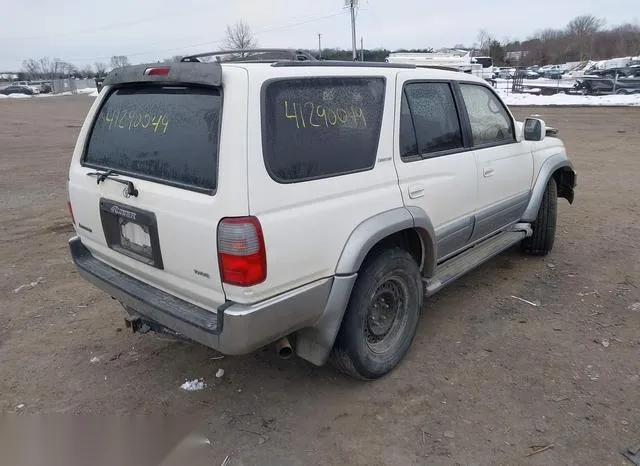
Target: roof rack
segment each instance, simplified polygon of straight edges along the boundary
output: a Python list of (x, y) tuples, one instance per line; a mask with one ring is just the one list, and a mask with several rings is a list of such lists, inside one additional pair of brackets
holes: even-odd
[(381, 68), (404, 68), (413, 69), (417, 68), (416, 65), (410, 64), (403, 64), (380, 62), (367, 62), (357, 61), (335, 60), (316, 60), (311, 62), (305, 61), (285, 62), (285, 61), (273, 63), (273, 67), (303, 67), (307, 66), (310, 67), (314, 66), (329, 67), (348, 67)]
[(216, 61), (222, 61), (220, 57), (224, 55), (232, 55), (231, 57), (224, 60), (226, 62), (236, 61), (247, 62), (271, 62), (279, 60), (304, 61), (318, 61), (315, 57), (306, 51), (295, 49), (267, 48), (256, 48), (254, 49), (247, 49), (225, 50), (202, 53), (186, 56), (179, 61), (184, 62), (200, 62), (200, 58), (212, 57), (216, 57)]

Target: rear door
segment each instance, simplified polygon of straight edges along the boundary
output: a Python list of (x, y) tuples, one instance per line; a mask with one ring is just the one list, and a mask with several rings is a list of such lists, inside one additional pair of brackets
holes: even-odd
[(130, 72), (125, 82), (106, 87), (89, 125), (83, 129), (70, 170), (69, 195), (79, 236), (95, 257), (122, 271), (195, 304), (214, 309), (224, 301), (217, 256), (216, 231), (222, 216), (247, 215), (246, 178), (240, 175), (246, 171), (246, 114), (236, 109), (246, 107), (246, 76), (238, 70), (227, 73), (230, 82), (238, 83), (225, 89), (225, 112), (221, 87), (183, 79), (194, 69), (201, 73), (205, 64), (189, 63), (184, 70), (181, 63), (172, 65), (178, 68), (164, 79), (149, 81)]
[(414, 80), (411, 73), (400, 74), (397, 86), (396, 108), (400, 108), (397, 127), (397, 142), (395, 146), (395, 162), (402, 194), (405, 205), (421, 207), (429, 216), (436, 231), (438, 261), (465, 247), (471, 237), (477, 200), (477, 171), (475, 158), (461, 124), (460, 111), (454, 97), (454, 89), (452, 83), (445, 81)]

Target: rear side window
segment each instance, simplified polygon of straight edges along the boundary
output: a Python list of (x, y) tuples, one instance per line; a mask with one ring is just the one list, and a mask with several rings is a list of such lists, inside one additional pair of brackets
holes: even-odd
[(437, 153), (463, 148), (462, 134), (459, 119), (451, 88), (448, 83), (434, 82), (417, 82), (407, 84), (404, 89), (401, 113), (400, 132), (401, 156), (406, 159), (419, 154), (425, 158)]
[(98, 114), (88, 142), (84, 163), (93, 167), (107, 169), (137, 177), (198, 191), (211, 192), (216, 189), (217, 179), (218, 141), (221, 106), (221, 97), (219, 91), (211, 88), (191, 87), (151, 87), (120, 88), (110, 94)]
[(272, 81), (266, 84), (263, 105), (263, 149), (266, 168), (273, 179), (282, 183), (305, 181), (371, 169), (375, 164), (384, 104), (385, 78), (371, 78), (329, 77), (325, 78), (301, 78)]

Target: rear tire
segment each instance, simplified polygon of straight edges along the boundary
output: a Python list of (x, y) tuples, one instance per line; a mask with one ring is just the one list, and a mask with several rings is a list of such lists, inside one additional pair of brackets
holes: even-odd
[(406, 250), (399, 248), (392, 248), (380, 252), (366, 259), (357, 278), (348, 306), (331, 355), (331, 361), (338, 370), (352, 377), (365, 380), (372, 380), (384, 376), (397, 366), (409, 350), (417, 329), (423, 301), (423, 286), (419, 268), (415, 260)]
[(533, 235), (525, 239), (521, 242), (523, 251), (529, 254), (543, 256), (548, 254), (552, 249), (554, 244), (557, 218), (557, 185), (553, 176), (549, 181), (545, 190), (536, 220), (532, 223)]

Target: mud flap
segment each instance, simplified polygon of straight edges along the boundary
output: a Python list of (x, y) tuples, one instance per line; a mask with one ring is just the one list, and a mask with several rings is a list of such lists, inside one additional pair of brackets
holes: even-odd
[(640, 466), (640, 443), (633, 446), (622, 452), (622, 455), (626, 458), (633, 464), (636, 466)]

